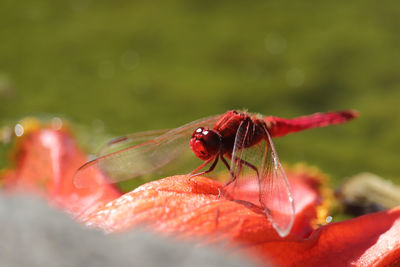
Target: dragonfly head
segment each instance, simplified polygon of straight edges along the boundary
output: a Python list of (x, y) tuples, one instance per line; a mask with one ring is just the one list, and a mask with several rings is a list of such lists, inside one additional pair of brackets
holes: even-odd
[(197, 157), (203, 160), (207, 160), (212, 158), (219, 153), (221, 145), (221, 136), (214, 131), (203, 127), (198, 127), (194, 132), (190, 140), (190, 145), (192, 150)]

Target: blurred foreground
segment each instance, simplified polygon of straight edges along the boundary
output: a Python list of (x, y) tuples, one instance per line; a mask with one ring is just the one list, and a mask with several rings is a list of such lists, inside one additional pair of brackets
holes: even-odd
[(43, 201), (36, 198), (21, 195), (9, 196), (0, 195), (0, 234), (2, 242), (0, 244), (0, 265), (10, 267), (34, 267), (51, 266), (58, 267), (77, 266), (97, 266), (101, 267), (112, 266), (122, 267), (133, 266), (147, 266), (151, 267), (162, 266), (191, 266), (195, 267), (206, 266), (255, 266), (247, 259), (225, 252), (222, 248), (210, 247), (200, 247), (192, 243), (175, 241), (155, 235), (140, 229), (117, 235), (106, 235), (102, 232), (86, 229), (76, 223), (65, 214), (50, 207)]

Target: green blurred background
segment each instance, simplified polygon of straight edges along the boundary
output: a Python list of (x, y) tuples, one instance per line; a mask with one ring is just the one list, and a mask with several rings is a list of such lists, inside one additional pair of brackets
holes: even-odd
[(70, 120), (76, 125), (87, 126), (104, 125), (104, 135), (118, 135), (138, 131), (175, 127), (196, 119), (235, 108), (246, 108), (250, 111), (284, 117), (293, 117), (316, 112), (352, 108), (360, 111), (362, 117), (348, 124), (302, 132), (274, 140), (282, 162), (292, 163), (302, 161), (318, 166), (333, 177), (337, 185), (346, 177), (362, 171), (370, 171), (390, 179), (399, 179), (400, 163), (400, 102), (400, 4), (396, 1), (377, 2), (357, 1), (309, 1), (302, 3), (295, 1), (124, 1), (120, 0), (108, 1), (80, 0), (60, 1), (41, 0), (33, 1), (2, 0), (0, 8), (0, 119), (3, 125), (28, 115), (56, 115)]

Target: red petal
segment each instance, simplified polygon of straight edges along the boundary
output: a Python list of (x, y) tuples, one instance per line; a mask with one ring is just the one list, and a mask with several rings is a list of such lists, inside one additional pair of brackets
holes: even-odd
[[(54, 203), (69, 211), (77, 214), (89, 205), (98, 204), (112, 200), (121, 195), (112, 186), (104, 184), (101, 191), (92, 192), (88, 189), (76, 189), (73, 185), (73, 176), (76, 170), (86, 161), (86, 157), (71, 138), (69, 133), (66, 129), (57, 130), (42, 128), (37, 128), (27, 132), (17, 144), (14, 153), (15, 169), (4, 171), (2, 177), (3, 185), (8, 191), (15, 190), (21, 190), (33, 192), (46, 197)], [(102, 178), (99, 174), (90, 178), (98, 180)]]
[[(243, 239), (252, 240), (261, 238), (257, 235), (252, 235), (253, 229), (270, 229), (271, 238), (278, 238), (264, 214), (257, 208), (251, 208), (236, 202), (230, 201), (218, 196), (221, 184), (208, 178), (198, 177), (189, 180), (187, 176), (174, 176), (149, 183), (142, 186), (105, 205), (89, 215), (85, 220), (90, 224), (108, 231), (121, 231), (145, 223), (152, 229), (164, 233), (192, 237), (208, 237), (212, 239)], [(248, 229), (248, 233), (241, 232)]]
[[(166, 233), (190, 237), (196, 236), (244, 242), (256, 243), (274, 239), (280, 239), (269, 223), (265, 215), (260, 208), (228, 200), (218, 196), (221, 184), (208, 178), (200, 177), (189, 180), (186, 176), (174, 176), (146, 184), (101, 207), (84, 219), (87, 223), (103, 229), (109, 232), (126, 230), (136, 225), (146, 223), (151, 229)], [(304, 173), (290, 174), (292, 178), (294, 198), (296, 202), (296, 217), (291, 236), (295, 239), (297, 235), (303, 237), (309, 235), (312, 230), (312, 221), (316, 219), (316, 207), (320, 200), (315, 178)], [(261, 236), (259, 231), (264, 232)]]
[(247, 251), (274, 261), (279, 265), (288, 266), (387, 266), (398, 266), (400, 263), (400, 208), (393, 210), (377, 213), (367, 215), (350, 220), (337, 223), (330, 224), (319, 229), (308, 239), (296, 241), (264, 242), (264, 244), (258, 244), (247, 248)]
[[(250, 254), (260, 259), (272, 260), (279, 265), (288, 266), (346, 266), (351, 265), (360, 266), (383, 265), (389, 263), (394, 264), (400, 255), (400, 209), (366, 216), (343, 222), (330, 224), (315, 231), (307, 238), (302, 238), (298, 234), (306, 235), (311, 228), (310, 219), (315, 219), (316, 214), (315, 207), (317, 194), (312, 194), (312, 190), (319, 186), (316, 180), (306, 178), (304, 173), (297, 177), (289, 172), (293, 186), (293, 191), (297, 205), (295, 225), (290, 235), (284, 239), (280, 238), (273, 229), (265, 216), (258, 208), (227, 200), (218, 196), (221, 185), (217, 182), (203, 177), (197, 177), (190, 180), (185, 176), (174, 176), (146, 184), (99, 208), (84, 219), (88, 224), (110, 232), (121, 231), (140, 225), (145, 225), (149, 228), (161, 233), (175, 235), (181, 238), (201, 239), (208, 243), (223, 241), (232, 247)], [(309, 183), (300, 183), (301, 179), (309, 181)]]

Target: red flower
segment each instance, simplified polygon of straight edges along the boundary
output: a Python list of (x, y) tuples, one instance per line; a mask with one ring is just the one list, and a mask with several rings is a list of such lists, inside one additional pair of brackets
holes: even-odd
[(34, 192), (48, 198), (50, 202), (69, 212), (74, 214), (87, 224), (110, 232), (123, 231), (139, 225), (144, 225), (148, 228), (163, 234), (173, 235), (179, 238), (200, 240), (205, 243), (224, 242), (233, 250), (245, 251), (254, 257), (271, 260), (278, 265), (289, 266), (342, 266), (346, 265), (365, 266), (400, 265), (400, 208), (368, 215), (337, 223), (332, 223), (314, 230), (323, 203), (322, 184), (323, 179), (321, 174), (306, 168), (290, 169), (287, 172), (292, 188), (296, 206), (295, 222), (291, 233), (285, 238), (280, 238), (259, 208), (219, 197), (220, 183), (204, 177), (197, 177), (190, 180), (185, 176), (174, 176), (148, 183), (122, 196), (114, 187), (106, 183), (101, 173), (92, 173), (90, 177), (97, 186), (89, 189), (78, 189), (73, 186), (72, 177), (75, 171), (86, 159), (77, 147), (66, 130), (39, 129), (26, 133), (14, 152), (16, 166), (14, 170), (4, 171), (2, 177), (4, 188), (8, 190), (22, 189)]
[[(11, 159), (16, 167), (12, 170), (3, 170), (1, 179), (3, 187), (7, 190), (19, 190), (28, 191), (46, 197), (51, 203), (55, 204), (69, 212), (77, 214), (85, 210), (89, 205), (96, 206), (109, 201), (121, 195), (115, 188), (105, 183), (94, 191), (90, 189), (77, 189), (73, 184), (73, 176), (77, 168), (78, 168), (88, 160), (83, 152), (78, 148), (71, 136), (70, 132), (66, 129), (54, 130), (49, 127), (42, 126), (38, 121), (29, 119), (24, 122), (25, 133), (22, 137), (18, 137), (15, 147), (11, 154)], [(91, 178), (94, 182), (103, 179), (101, 172), (93, 174)]]

